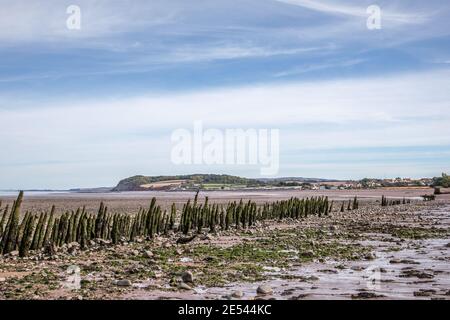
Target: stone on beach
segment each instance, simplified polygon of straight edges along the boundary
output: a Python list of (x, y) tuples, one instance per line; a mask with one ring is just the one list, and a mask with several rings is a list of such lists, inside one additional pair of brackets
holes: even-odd
[(116, 283), (116, 285), (123, 287), (128, 287), (132, 285), (131, 281), (126, 279), (122, 279), (124, 280), (118, 280)]
[(271, 287), (267, 285), (262, 285), (258, 287), (256, 291), (258, 293), (256, 294), (265, 295), (269, 295), (273, 293), (273, 291)]
[(181, 277), (183, 282), (188, 283), (193, 283), (194, 279), (192, 272), (188, 271), (185, 271), (182, 275)]

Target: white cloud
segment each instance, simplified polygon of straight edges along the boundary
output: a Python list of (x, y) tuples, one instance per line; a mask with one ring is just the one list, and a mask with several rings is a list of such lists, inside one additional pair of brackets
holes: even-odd
[[(361, 3), (361, 1), (357, 1), (355, 5), (348, 5), (349, 1), (346, 1), (344, 5), (341, 1), (312, 0), (275, 0), (279, 2), (290, 4), (325, 13), (335, 15), (339, 15), (363, 18), (369, 17), (366, 11), (368, 6), (374, 3)], [(382, 16), (385, 20), (403, 24), (421, 24), (428, 21), (431, 15), (428, 13), (418, 12), (408, 13), (407, 9), (402, 12), (393, 11), (389, 6), (382, 7)]]
[[(151, 96), (109, 101), (62, 101), (56, 106), (31, 106), (27, 109), (15, 108), (11, 103), (8, 110), (0, 110), (1, 123), (0, 130), (0, 149), (5, 156), (0, 159), (0, 174), (3, 186), (12, 181), (11, 172), (15, 172), (15, 179), (24, 179), (19, 168), (35, 168), (38, 173), (47, 161), (57, 162), (58, 170), (67, 169), (67, 184), (71, 185), (70, 171), (75, 165), (81, 176), (84, 167), (98, 168), (105, 165), (113, 180), (122, 172), (154, 171), (169, 172), (172, 168), (170, 161), (170, 133), (177, 128), (192, 129), (194, 120), (202, 120), (206, 128), (279, 128), (281, 132), (281, 155), (305, 148), (324, 150), (332, 148), (418, 146), (450, 146), (450, 81), (449, 72), (430, 72), (388, 77), (258, 86), (161, 96)], [(288, 168), (293, 163), (282, 163), (281, 169)]]

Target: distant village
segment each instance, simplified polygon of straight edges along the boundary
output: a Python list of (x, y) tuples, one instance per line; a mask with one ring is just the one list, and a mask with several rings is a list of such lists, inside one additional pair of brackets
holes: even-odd
[(323, 190), (327, 189), (334, 190), (363, 189), (371, 189), (391, 187), (430, 187), (433, 183), (433, 178), (423, 178), (419, 179), (405, 178), (383, 179), (370, 179), (366, 178), (358, 181), (333, 181), (327, 182), (307, 183), (303, 183), (301, 186), (302, 189), (308, 190)]
[(265, 184), (257, 185), (212, 185), (200, 183), (191, 183), (175, 185), (172, 185), (170, 189), (175, 190), (185, 190), (200, 189), (219, 190), (254, 189), (262, 190), (281, 189), (314, 190), (343, 190), (360, 189), (395, 188), (403, 187), (416, 188), (427, 188), (433, 186), (433, 178), (427, 178), (416, 179), (408, 178), (382, 179), (370, 179), (366, 178), (361, 180), (339, 181), (333, 181), (329, 180), (325, 181), (311, 181), (287, 180), (266, 182)]

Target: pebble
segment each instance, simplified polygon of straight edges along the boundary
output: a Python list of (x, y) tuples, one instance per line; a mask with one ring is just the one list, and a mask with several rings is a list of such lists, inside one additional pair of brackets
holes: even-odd
[(435, 290), (419, 290), (421, 291), (416, 291), (412, 294), (414, 294), (414, 296), (419, 297), (428, 297), (434, 294), (435, 292)]
[(271, 287), (266, 285), (262, 285), (258, 287), (256, 291), (258, 295), (259, 294), (264, 295), (269, 295), (273, 293), (273, 291)]
[(182, 282), (178, 284), (178, 288), (180, 289), (187, 290), (192, 290), (192, 288), (187, 284), (183, 282)]
[(244, 295), (244, 293), (242, 292), (243, 291), (237, 290), (233, 292), (231, 296), (234, 298), (242, 298)]
[(194, 278), (192, 272), (188, 271), (185, 271), (182, 275), (181, 277), (183, 282), (188, 283), (193, 283)]
[(127, 287), (131, 286), (132, 284), (130, 280), (125, 279), (123, 280), (118, 280), (116, 283), (118, 286)]
[(310, 250), (308, 250), (306, 251), (301, 253), (302, 256), (305, 257), (313, 257), (314, 255), (314, 251)]
[(374, 260), (376, 257), (374, 254), (370, 253), (365, 256), (365, 260)]
[(145, 256), (145, 257), (150, 258), (154, 257), (153, 256), (153, 252), (148, 250), (144, 252)]

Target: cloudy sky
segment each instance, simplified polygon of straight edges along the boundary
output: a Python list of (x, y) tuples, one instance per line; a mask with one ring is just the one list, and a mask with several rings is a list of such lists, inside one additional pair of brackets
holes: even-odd
[[(391, 0), (370, 1), (360, 0), (131, 0), (127, 1), (101, 0), (0, 0), (0, 189), (113, 186), (122, 178), (137, 174), (155, 175), (204, 172), (236, 174), (251, 177), (259, 177), (259, 166), (239, 166), (173, 165), (170, 159), (172, 131), (181, 128), (192, 130), (194, 121), (201, 120), (205, 128), (272, 128), (280, 130), (280, 176), (295, 176), (339, 178), (436, 176), (450, 168), (450, 5), (447, 1)], [(67, 8), (76, 4), (81, 10), (81, 30), (71, 30), (66, 27)], [(381, 8), (381, 30), (367, 29), (367, 7), (374, 4)]]

